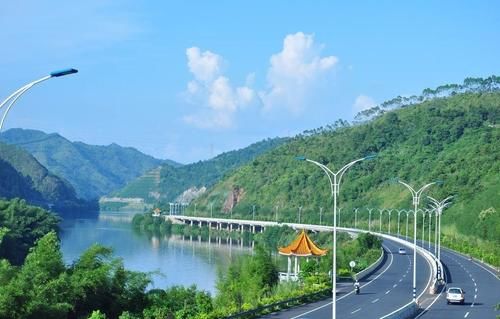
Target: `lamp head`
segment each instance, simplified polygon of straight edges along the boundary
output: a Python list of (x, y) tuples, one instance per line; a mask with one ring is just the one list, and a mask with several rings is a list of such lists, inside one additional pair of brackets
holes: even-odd
[(301, 161), (305, 161), (306, 159), (306, 157), (304, 156), (296, 156), (295, 159)]
[(73, 68), (67, 68), (69, 69), (65, 69), (51, 72), (50, 75), (52, 77), (58, 77), (67, 75), (76, 73), (79, 71)]

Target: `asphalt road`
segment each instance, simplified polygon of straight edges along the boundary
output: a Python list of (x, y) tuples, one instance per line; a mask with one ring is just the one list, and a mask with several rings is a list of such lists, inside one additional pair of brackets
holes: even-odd
[(441, 249), (441, 259), (445, 268), (445, 279), (447, 283), (447, 287), (459, 287), (465, 290), (465, 304), (461, 305), (455, 304), (447, 305), (445, 293), (442, 293), (432, 306), (418, 318), (426, 319), (441, 318), (473, 318), (482, 319), (495, 318), (500, 312), (495, 310), (495, 305), (500, 303), (500, 281), (494, 272), (490, 269), (475, 261), (469, 259), (462, 255), (446, 249)]
[[(351, 284), (347, 287), (342, 285), (337, 294), (337, 318), (379, 318), (406, 304), (412, 300), (412, 272), (413, 250), (406, 248), (408, 255), (398, 255), (400, 245), (385, 238), (383, 244), (388, 252), (382, 267), (361, 282), (361, 295), (354, 295)], [(332, 298), (267, 315), (261, 318), (311, 319), (332, 318)], [(417, 254), (417, 296), (424, 290), (428, 283), (430, 274), (429, 265), (425, 259)]]

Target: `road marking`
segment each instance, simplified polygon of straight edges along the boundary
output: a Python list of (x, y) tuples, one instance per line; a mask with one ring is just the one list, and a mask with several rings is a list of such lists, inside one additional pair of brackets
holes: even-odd
[(467, 317), (469, 314), (469, 312), (467, 312), (464, 317), (464, 318), (468, 318)]
[(474, 281), (474, 284), (477, 288), (477, 285)]
[[(390, 251), (386, 246), (382, 245), (386, 251), (388, 251), (391, 258), (389, 265), (384, 270), (384, 271), (379, 274), (374, 278), (370, 281), (360, 287), (361, 288), (362, 288), (368, 285), (377, 279), (385, 273), (391, 266), (393, 262), (393, 255)], [(290, 318), (291, 319), (296, 319), (300, 318), (305, 315), (312, 313), (316, 311), (332, 304), (332, 302), (328, 302), (328, 303), (313, 309), (294, 317)], [(342, 300), (344, 298), (354, 293), (354, 291), (352, 291), (341, 297), (336, 299), (336, 301)]]
[(477, 297), (477, 295), (474, 295), (474, 299), (478, 298)]
[(358, 309), (351, 312), (351, 314), (353, 314), (361, 310), (361, 308), (358, 308)]
[(390, 293), (390, 290), (389, 290), (385, 293), (386, 295)]
[(476, 286), (475, 291), (477, 294), (477, 290), (478, 290)]
[(403, 279), (400, 279), (399, 282), (402, 282)]
[(397, 284), (395, 284), (394, 283), (393, 288), (397, 287)]
[(378, 298), (374, 300), (373, 299), (372, 303), (375, 303), (379, 301), (379, 298)]

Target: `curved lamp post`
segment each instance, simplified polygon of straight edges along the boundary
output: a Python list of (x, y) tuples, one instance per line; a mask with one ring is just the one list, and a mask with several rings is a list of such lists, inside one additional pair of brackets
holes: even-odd
[(332, 304), (332, 318), (335, 319), (336, 317), (336, 245), (337, 217), (337, 196), (340, 190), (340, 184), (342, 177), (347, 170), (355, 164), (363, 160), (372, 159), (376, 157), (376, 155), (371, 155), (353, 161), (347, 164), (335, 173), (331, 170), (325, 165), (313, 160), (311, 160), (303, 156), (296, 157), (297, 160), (306, 161), (320, 167), (327, 176), (329, 180), (331, 189), (331, 194), (333, 198), (333, 214), (334, 218), (333, 223), (333, 243), (332, 260), (333, 264), (332, 279), (332, 293), (333, 297)]
[(23, 86), (13, 93), (3, 101), (0, 105), (0, 110), (6, 103), (10, 102), (7, 107), (5, 112), (2, 117), (0, 123), (0, 133), (4, 122), (10, 110), (16, 101), (27, 91), (32, 87), (37, 84), (47, 80), (55, 77), (59, 77), (71, 74), (77, 73), (79, 71), (70, 67), (70, 69), (66, 69), (58, 71), (51, 72), (50, 74), (39, 79), (31, 82)]
[(437, 248), (438, 246), (437, 253), (437, 257), (440, 261), (440, 250), (441, 246), (440, 242), (441, 234), (441, 216), (443, 209), (451, 204), (450, 200), (454, 197), (450, 196), (441, 201), (439, 201), (429, 196), (426, 197), (431, 201), (431, 205), (435, 208), (436, 212), (436, 217), (437, 215), (439, 219), (438, 226), (438, 231)]
[(418, 205), (422, 194), (426, 189), (432, 185), (443, 182), (438, 181), (432, 182), (427, 184), (423, 186), (417, 191), (412, 187), (408, 184), (400, 180), (398, 182), (408, 188), (412, 195), (413, 202), (414, 208), (414, 242), (413, 249), (414, 247), (413, 258), (413, 301), (416, 302), (416, 255), (417, 245), (416, 241), (417, 225), (416, 226), (417, 217)]
[(369, 226), (368, 224), (369, 228), (369, 232), (371, 232), (371, 220), (372, 210), (373, 212), (374, 208), (369, 208), (367, 209), (369, 212)]

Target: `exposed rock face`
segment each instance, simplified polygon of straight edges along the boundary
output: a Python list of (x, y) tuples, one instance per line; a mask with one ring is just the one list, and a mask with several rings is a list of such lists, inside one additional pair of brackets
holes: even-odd
[(234, 186), (232, 190), (229, 193), (224, 204), (223, 209), (224, 212), (230, 212), (237, 204), (239, 202), (243, 199), (244, 195), (244, 189), (239, 187), (240, 186)]
[(192, 187), (184, 191), (181, 195), (177, 197), (176, 202), (183, 203), (189, 203), (201, 195), (206, 192), (206, 187), (202, 186), (199, 190), (197, 187)]

